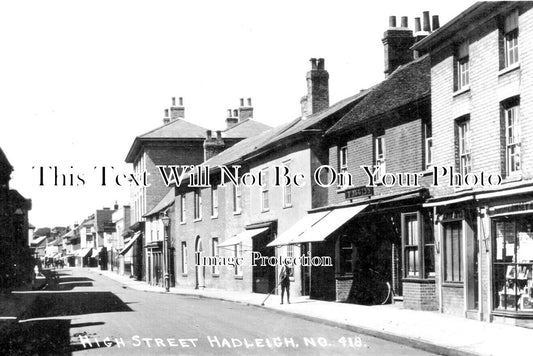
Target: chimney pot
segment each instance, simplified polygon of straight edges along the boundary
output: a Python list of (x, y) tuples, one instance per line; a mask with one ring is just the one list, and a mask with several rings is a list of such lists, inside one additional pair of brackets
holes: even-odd
[(319, 58), (318, 60), (318, 64), (317, 66), (318, 70), (324, 70), (325, 64), (325, 60), (323, 58)]
[(183, 106), (183, 98), (181, 97), (179, 97), (179, 106)]
[(172, 106), (176, 106), (176, 102), (175, 97), (172, 97)]
[(433, 15), (432, 18), (432, 29), (433, 31), (437, 30), (440, 26), (439, 21), (439, 16), (437, 15)]
[(206, 137), (209, 141), (212, 137), (212, 131), (210, 130), (206, 130)]
[(228, 112), (227, 116), (229, 117), (232, 117), (232, 110), (231, 109), (227, 109), (227, 114)]
[(401, 19), (401, 26), (402, 28), (406, 28), (410, 27), (408, 25), (408, 17), (406, 16), (402, 16)]
[(396, 27), (396, 16), (389, 16), (389, 27), (394, 28)]
[(421, 31), (421, 21), (420, 17), (415, 17), (415, 33)]
[(238, 110), (236, 109), (233, 110), (233, 115), (234, 117), (238, 117)]
[(430, 15), (429, 11), (424, 11), (423, 14), (423, 30), (429, 32), (431, 31), (430, 24)]
[(244, 105), (244, 98), (240, 98), (240, 106), (243, 107)]
[(252, 102), (251, 98), (249, 98), (247, 99), (248, 105), (248, 106), (252, 106)]
[(221, 130), (217, 130), (216, 133), (216, 137), (217, 139), (221, 139)]
[(316, 70), (317, 68), (316, 58), (311, 58), (310, 60), (311, 64), (311, 68), (312, 70)]

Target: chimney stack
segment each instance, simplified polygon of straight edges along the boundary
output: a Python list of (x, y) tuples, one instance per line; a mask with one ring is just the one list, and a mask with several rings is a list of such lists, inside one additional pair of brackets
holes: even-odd
[(424, 11), (423, 14), (423, 30), (427, 32), (429, 32), (431, 31), (430, 22), (430, 16), (429, 11)]
[(165, 114), (163, 121), (165, 125), (166, 124), (170, 122), (169, 111), (169, 109), (166, 109), (164, 110)]
[(310, 58), (311, 70), (306, 74), (307, 86), (307, 95), (301, 99), (302, 117), (304, 118), (329, 107), (329, 74), (325, 68), (325, 60), (322, 58)]
[(433, 15), (432, 18), (432, 31), (433, 31), (437, 30), (440, 26), (439, 21), (439, 16), (437, 15)]
[(216, 137), (213, 137), (211, 130), (206, 130), (206, 138), (203, 145), (204, 149), (204, 162), (223, 151), (226, 147), (224, 141), (221, 136), (221, 131), (219, 130), (216, 131)]
[(236, 125), (239, 121), (238, 115), (238, 111), (237, 110), (227, 109), (227, 114), (226, 123), (227, 129), (229, 129)]
[(172, 99), (172, 105), (170, 109), (171, 111), (171, 120), (182, 119), (184, 119), (184, 113), (183, 98), (179, 96), (178, 105), (176, 105), (176, 99), (174, 96)]
[(406, 16), (402, 16), (401, 19), (401, 26), (402, 28), (406, 28), (410, 27), (408, 25), (408, 17)]
[(247, 98), (247, 106), (243, 105), (245, 104), (244, 98), (240, 98), (240, 106), (238, 110), (238, 113), (239, 121), (242, 121), (253, 118), (253, 108), (251, 102), (251, 98)]
[(407, 26), (408, 24), (407, 17), (403, 16), (401, 22), (402, 27), (396, 27), (396, 16), (389, 16), (389, 24), (390, 28), (384, 32), (384, 37), (382, 41), (384, 45), (384, 72), (386, 77), (392, 73), (398, 67), (409, 62), (413, 59), (413, 54), (410, 48), (414, 44), (413, 32)]
[(117, 201), (115, 201), (114, 208), (115, 211), (119, 209), (119, 206)]

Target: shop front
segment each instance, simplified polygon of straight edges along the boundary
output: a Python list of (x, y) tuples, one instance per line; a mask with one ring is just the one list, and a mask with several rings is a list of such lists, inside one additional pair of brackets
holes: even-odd
[(491, 226), (492, 251), (491, 276), (492, 315), (495, 320), (522, 326), (533, 327), (533, 201), (525, 200), (504, 205), (492, 206), (488, 208)]

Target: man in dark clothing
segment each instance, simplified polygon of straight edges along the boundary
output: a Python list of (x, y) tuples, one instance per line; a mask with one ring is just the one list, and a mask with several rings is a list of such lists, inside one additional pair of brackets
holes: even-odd
[(279, 276), (280, 283), (281, 287), (281, 304), (283, 304), (284, 294), (285, 290), (287, 294), (287, 301), (289, 305), (290, 303), (290, 279), (291, 269), (285, 264), (284, 264), (281, 269)]

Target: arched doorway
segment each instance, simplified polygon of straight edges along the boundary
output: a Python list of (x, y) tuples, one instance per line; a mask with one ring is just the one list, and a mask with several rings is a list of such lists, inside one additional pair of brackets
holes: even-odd
[[(201, 266), (197, 265), (195, 266), (196, 284), (196, 289), (201, 288), (205, 288), (205, 266)], [(195, 246), (195, 261), (196, 259), (196, 255), (198, 254), (203, 255), (203, 248), (201, 238), (197, 235)]]

